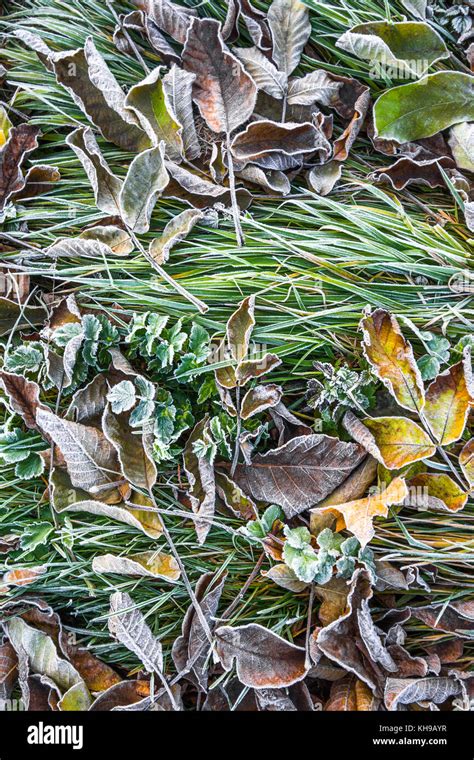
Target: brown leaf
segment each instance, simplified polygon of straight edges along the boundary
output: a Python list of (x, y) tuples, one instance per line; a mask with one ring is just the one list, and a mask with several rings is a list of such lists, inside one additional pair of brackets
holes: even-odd
[(294, 593), (300, 593), (308, 587), (307, 583), (299, 580), (293, 570), (284, 563), (279, 563), (270, 568), (268, 571), (262, 571), (261, 575), (271, 580), (279, 586)]
[(308, 669), (305, 663), (305, 649), (290, 643), (271, 631), (258, 624), (251, 623), (246, 625), (236, 627), (222, 626), (215, 631), (216, 645), (216, 653), (224, 669), (228, 671), (232, 669), (235, 659), (237, 675), (241, 683), (252, 688), (283, 688), (291, 685), (303, 679), (306, 675)]
[(94, 572), (101, 574), (105, 574), (109, 573), (123, 575), (128, 575), (136, 577), (146, 577), (163, 580), (174, 584), (179, 579), (181, 574), (177, 563), (174, 557), (163, 552), (155, 551), (148, 551), (133, 555), (125, 556), (116, 556), (111, 554), (99, 555), (94, 556), (92, 563), (92, 568)]
[(320, 631), (317, 637), (317, 644), (322, 653), (346, 670), (354, 674), (370, 687), (376, 696), (381, 696), (381, 686), (385, 679), (385, 672), (397, 672), (397, 666), (383, 644), (380, 633), (372, 621), (369, 604), (372, 594), (371, 583), (369, 573), (364, 569), (357, 569), (353, 576), (347, 601), (349, 609), (343, 616)]
[(342, 616), (346, 610), (349, 591), (348, 583), (342, 578), (333, 577), (323, 586), (315, 586), (315, 594), (322, 602), (319, 609), (318, 614), (320, 621), (324, 627), (332, 623)]
[(105, 436), (115, 449), (124, 477), (133, 485), (146, 491), (153, 487), (157, 478), (157, 471), (156, 466), (149, 452), (151, 445), (148, 439), (152, 433), (147, 430), (147, 425), (144, 426), (142, 431), (134, 431), (129, 424), (130, 412), (126, 412), (119, 414), (114, 414), (107, 403), (102, 420), (102, 428)]
[(375, 374), (384, 384), (400, 405), (408, 410), (418, 412), (423, 409), (425, 401), (422, 378), (414, 357), (412, 348), (402, 335), (398, 322), (387, 310), (377, 309), (372, 313), (368, 307), (364, 317), (361, 321), (360, 326), (363, 331), (363, 340), (362, 345), (364, 354)]
[(183, 141), (184, 151), (186, 156), (189, 160), (193, 160), (201, 155), (201, 149), (195, 126), (193, 110), (192, 91), (195, 76), (192, 72), (185, 71), (174, 64), (163, 78), (163, 88), (168, 100), (171, 110), (182, 129), (181, 136)]
[(90, 708), (91, 711), (109, 711), (136, 704), (150, 696), (150, 689), (149, 682), (144, 680), (128, 680), (113, 684), (106, 689), (103, 693), (99, 695)]
[(19, 126), (13, 127), (10, 131), (7, 142), (2, 148), (0, 152), (0, 210), (2, 210), (13, 194), (17, 193), (23, 189), (26, 183), (21, 171), (21, 165), (26, 156), (38, 147), (38, 136), (41, 132), (38, 128), (28, 124), (20, 124)]
[(433, 678), (413, 679), (388, 678), (386, 683), (384, 697), (385, 706), (391, 711), (397, 710), (398, 706), (423, 702), (432, 702), (436, 704), (444, 703), (447, 699), (460, 693), (462, 689), (460, 682), (454, 678), (442, 677), (431, 677)]
[[(22, 418), (28, 428), (37, 430), (44, 434), (44, 431), (37, 421), (36, 416), (38, 410), (49, 411), (47, 407), (39, 401), (40, 388), (36, 382), (28, 380), (24, 376), (2, 371), (0, 373), (0, 380), (1, 386), (7, 395), (11, 409)], [(51, 439), (48, 435), (46, 440), (50, 441)]]
[(199, 543), (203, 544), (211, 527), (215, 509), (215, 483), (213, 467), (206, 459), (197, 456), (193, 450), (193, 443), (208, 434), (209, 419), (206, 417), (196, 424), (185, 446), (183, 457), (185, 471), (190, 485), (189, 494), (193, 512), (201, 518), (207, 518), (194, 521)]
[(70, 146), (81, 162), (94, 192), (95, 202), (98, 208), (106, 214), (121, 215), (119, 197), (123, 184), (122, 180), (114, 175), (102, 154), (92, 131), (89, 127), (80, 127), (66, 137), (66, 144)]
[[(181, 635), (175, 640), (172, 650), (173, 661), (178, 672), (186, 672), (186, 676), (200, 687), (203, 691), (207, 691), (209, 663), (208, 664), (209, 641), (197, 614), (194, 604), (190, 604), (183, 618)], [(213, 626), (226, 578), (225, 572), (218, 580), (218, 573), (204, 573), (196, 583), (195, 595), (204, 617), (212, 631)]]
[(163, 668), (162, 646), (158, 639), (154, 636), (141, 612), (128, 594), (117, 591), (110, 596), (110, 614), (108, 618), (108, 625), (111, 635), (136, 655), (147, 671), (161, 673)]
[(233, 52), (243, 63), (247, 72), (250, 74), (258, 88), (273, 97), (281, 100), (285, 95), (287, 83), (287, 78), (284, 72), (280, 72), (272, 62), (256, 47), (237, 48), (233, 47)]
[(308, 187), (319, 195), (325, 196), (330, 193), (340, 178), (342, 173), (342, 168), (339, 162), (331, 161), (327, 163), (319, 166), (313, 167), (307, 174)]
[(330, 154), (330, 146), (324, 134), (314, 124), (308, 123), (299, 124), (291, 123), (280, 124), (270, 120), (258, 120), (250, 123), (245, 130), (237, 134), (232, 141), (231, 148), (234, 158), (239, 162), (255, 161), (273, 153), (281, 153), (287, 156), (298, 156), (302, 154), (320, 151), (323, 158), (328, 158)]
[(255, 300), (254, 296), (250, 296), (242, 301), (237, 310), (232, 314), (227, 323), (226, 331), (227, 343), (233, 358), (236, 362), (240, 362), (247, 357), (250, 339), (255, 323), (254, 310), (255, 304)]
[(444, 187), (446, 183), (440, 169), (441, 165), (445, 170), (452, 167), (454, 163), (449, 157), (439, 158), (428, 160), (416, 160), (409, 157), (402, 157), (389, 167), (377, 170), (369, 177), (376, 182), (381, 182), (388, 183), (396, 189), (403, 189), (409, 185), (414, 184), (427, 186), (431, 188), (440, 187)]
[(256, 386), (247, 392), (242, 400), (240, 412), (241, 418), (245, 420), (269, 408), (277, 405), (281, 400), (283, 393), (282, 388), (274, 384)]
[(255, 84), (240, 62), (228, 49), (223, 42), (220, 23), (212, 19), (194, 19), (189, 29), (182, 55), (184, 69), (195, 74), (194, 91), (194, 100), (207, 124), (214, 132), (229, 134), (250, 117), (254, 109), (257, 91)]
[[(266, 374), (281, 364), (283, 362), (276, 354), (268, 353), (257, 359), (243, 359), (238, 365), (235, 370), (235, 380), (238, 381), (239, 385), (245, 385), (249, 380), (258, 378)], [(215, 373), (220, 372), (220, 370)]]
[(397, 477), (383, 490), (375, 495), (366, 498), (326, 507), (321, 509), (341, 514), (346, 528), (359, 540), (362, 548), (366, 546), (374, 536), (375, 532), (372, 521), (376, 516), (388, 516), (388, 506), (402, 503), (408, 494), (408, 489), (405, 482), (402, 478)]
[(345, 161), (348, 157), (350, 151), (355, 141), (358, 136), (363, 125), (370, 105), (370, 93), (367, 88), (358, 98), (354, 107), (354, 113), (349, 124), (339, 138), (334, 142), (333, 149), (333, 159), (337, 161)]
[(472, 601), (461, 601), (459, 602), (452, 602), (448, 604), (435, 604), (419, 607), (409, 607), (411, 615), (421, 621), (426, 625), (435, 630), (443, 631), (459, 637), (468, 639), (472, 638), (474, 630), (474, 605)]
[(4, 708), (2, 703), (9, 699), (17, 676), (18, 660), (16, 653), (9, 641), (5, 641), (0, 647), (0, 707)]
[(362, 447), (323, 435), (306, 435), (293, 438), (285, 444), (264, 454), (257, 454), (253, 459), (251, 465), (238, 465), (235, 474), (235, 479), (245, 492), (251, 494), (255, 499), (282, 506), (287, 516), (292, 517), (316, 504), (330, 494), (350, 473), (361, 462), (365, 455)]
[(235, 516), (247, 520), (251, 520), (255, 518), (257, 513), (256, 507), (253, 501), (247, 496), (243, 492), (238, 485), (223, 472), (215, 471), (216, 491), (219, 497)]
[(178, 5), (167, 0), (140, 0), (140, 4), (144, 9), (146, 13), (160, 29), (182, 45), (186, 42), (187, 33), (195, 13), (195, 11)]
[(365, 683), (359, 679), (353, 676), (348, 676), (332, 684), (329, 699), (325, 706), (325, 711), (373, 711), (378, 709), (379, 702)]
[(36, 582), (38, 578), (46, 573), (47, 569), (47, 565), (40, 565), (40, 566), (21, 568), (10, 568), (3, 576), (3, 583), (13, 586), (25, 586)]
[[(211, 207), (218, 203), (229, 206), (231, 201), (230, 190), (227, 186), (215, 184), (200, 174), (189, 171), (184, 167), (167, 160), (166, 167), (170, 176), (170, 180), (163, 193), (163, 197), (175, 198), (199, 209)], [(239, 207), (243, 209), (247, 208), (253, 198), (245, 188), (237, 188), (237, 200)]]
[(12, 201), (16, 203), (17, 201), (25, 198), (29, 199), (48, 192), (53, 189), (55, 184), (59, 181), (61, 176), (57, 167), (42, 164), (31, 167), (26, 174), (24, 178), (25, 185), (22, 189), (12, 195)]
[(474, 405), (474, 386), (472, 375), (470, 351), (466, 350), (462, 360), (442, 373), (431, 383), (426, 392), (426, 404), (423, 412), (432, 432), (441, 445), (448, 445), (459, 439), (463, 433), (471, 406)]

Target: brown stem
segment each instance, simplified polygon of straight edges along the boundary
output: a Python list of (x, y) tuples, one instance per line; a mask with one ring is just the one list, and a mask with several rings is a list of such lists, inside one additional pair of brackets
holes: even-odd
[(110, 0), (105, 0), (107, 7), (113, 16), (116, 22), (120, 28), (131, 48), (137, 59), (142, 66), (146, 75), (151, 71), (150, 70), (143, 58), (136, 45), (130, 35), (128, 31), (123, 25)]
[(230, 477), (232, 478), (235, 472), (238, 462), (240, 450), (241, 421), (240, 408), (240, 386), (237, 385), (236, 390), (236, 404), (237, 424), (235, 445), (232, 463), (230, 471)]

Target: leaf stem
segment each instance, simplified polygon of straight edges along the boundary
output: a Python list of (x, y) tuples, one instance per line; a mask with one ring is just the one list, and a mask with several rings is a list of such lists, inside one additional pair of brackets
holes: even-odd
[(226, 143), (227, 161), (229, 176), (229, 184), (231, 199), (232, 211), (238, 247), (242, 247), (245, 242), (240, 219), (240, 210), (238, 204), (235, 183), (235, 175), (233, 161), (230, 144), (230, 136), (228, 132), (226, 135)]
[(232, 463), (230, 471), (230, 477), (232, 478), (235, 472), (238, 462), (240, 450), (240, 446), (241, 424), (242, 424), (240, 412), (240, 387), (241, 386), (237, 385), (236, 390), (236, 402), (237, 424), (236, 434), (235, 445)]

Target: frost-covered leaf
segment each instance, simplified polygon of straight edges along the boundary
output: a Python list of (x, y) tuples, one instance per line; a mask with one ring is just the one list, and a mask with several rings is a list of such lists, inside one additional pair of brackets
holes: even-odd
[(295, 593), (299, 593), (305, 590), (308, 586), (307, 582), (299, 580), (294, 571), (284, 563), (279, 563), (270, 568), (271, 569), (263, 573), (264, 577), (268, 578), (281, 587)]
[(212, 19), (193, 19), (183, 51), (183, 63), (184, 69), (196, 75), (194, 86), (194, 99), (199, 108), (201, 114), (212, 131), (219, 133), (230, 133), (251, 116), (254, 108), (257, 90), (252, 78), (246, 73), (241, 63), (228, 49), (223, 42), (220, 23)]
[(174, 557), (163, 552), (155, 551), (148, 551), (137, 554), (125, 556), (118, 556), (110, 554), (100, 555), (96, 555), (92, 561), (92, 568), (94, 572), (105, 574), (111, 573), (113, 574), (155, 578), (167, 581), (173, 583), (177, 581), (181, 574), (177, 563)]
[(255, 300), (252, 295), (242, 301), (237, 310), (232, 314), (227, 323), (226, 330), (227, 343), (233, 358), (237, 363), (246, 358), (248, 351), (250, 339), (255, 323), (254, 308), (255, 310)]
[(151, 631), (142, 614), (128, 594), (117, 591), (110, 596), (110, 614), (108, 620), (108, 625), (111, 635), (136, 655), (148, 672), (162, 673), (163, 667), (163, 657), (161, 644)]
[(468, 481), (471, 486), (474, 485), (474, 438), (472, 438), (463, 448), (459, 456), (459, 462), (461, 466), (462, 470)]
[(121, 216), (129, 228), (138, 233), (148, 232), (152, 212), (158, 198), (166, 187), (169, 180), (169, 176), (165, 167), (164, 158), (164, 142), (156, 146), (146, 150), (136, 156), (130, 165), (120, 193), (120, 199)]
[(174, 64), (162, 79), (164, 93), (166, 94), (170, 108), (175, 118), (182, 128), (181, 135), (185, 155), (189, 160), (193, 160), (201, 155), (201, 149), (196, 130), (193, 111), (193, 105), (192, 94), (195, 75), (191, 72), (185, 71)]
[(426, 392), (426, 402), (424, 410), (424, 415), (435, 438), (442, 445), (448, 445), (459, 439), (462, 435), (467, 421), (470, 409), (474, 403), (474, 385), (472, 376), (471, 357), (469, 349), (465, 349), (463, 359), (442, 373), (431, 383)]
[(308, 8), (298, 0), (273, 0), (268, 11), (267, 17), (273, 41), (272, 57), (279, 70), (289, 76), (299, 63), (303, 49), (308, 40), (311, 33), (311, 27)]
[(66, 144), (70, 146), (81, 162), (94, 192), (95, 201), (98, 208), (105, 213), (115, 215), (120, 213), (120, 207), (119, 198), (123, 183), (110, 169), (102, 154), (92, 131), (89, 127), (80, 127), (66, 137)]
[(302, 77), (295, 77), (290, 79), (288, 91), (288, 105), (310, 105), (317, 103), (326, 106), (331, 106), (338, 95), (341, 86), (341, 82), (331, 76), (325, 71), (321, 69), (317, 69)]
[(147, 491), (156, 483), (157, 471), (149, 452), (152, 446), (152, 428), (138, 431), (133, 430), (130, 423), (131, 414), (123, 413), (114, 413), (107, 404), (102, 419), (103, 432), (115, 449), (119, 460), (124, 477), (133, 485)]
[(467, 170), (474, 173), (474, 123), (460, 123), (451, 128), (450, 133), (449, 144), (457, 165), (461, 169)]
[(242, 62), (246, 70), (252, 77), (258, 88), (262, 90), (274, 98), (281, 99), (285, 96), (287, 83), (287, 77), (284, 72), (280, 72), (272, 62), (256, 47), (246, 48), (233, 48), (233, 52)]
[(468, 496), (452, 478), (445, 474), (420, 473), (409, 479), (407, 483), (409, 491), (406, 503), (419, 509), (427, 509), (435, 511), (445, 511), (456, 512), (460, 510), (465, 506)]
[(27, 124), (21, 124), (12, 128), (9, 132), (7, 142), (0, 148), (0, 211), (4, 208), (11, 196), (24, 188), (26, 181), (21, 170), (21, 166), (23, 161), (27, 155), (38, 147), (38, 141), (39, 129), (33, 125)]
[(213, 465), (203, 456), (199, 456), (195, 453), (194, 445), (208, 431), (209, 419), (206, 417), (195, 426), (186, 444), (183, 457), (185, 471), (190, 485), (189, 494), (193, 512), (201, 518), (206, 518), (195, 521), (195, 526), (198, 537), (199, 543), (203, 544), (211, 527), (212, 520), (214, 516), (215, 504), (215, 483)]
[(168, 260), (171, 248), (180, 242), (187, 236), (194, 226), (203, 216), (202, 212), (196, 209), (188, 209), (175, 216), (166, 225), (160, 237), (156, 238), (150, 242), (149, 253), (157, 263), (161, 265)]
[(237, 627), (221, 626), (215, 631), (216, 645), (216, 653), (225, 670), (231, 670), (235, 660), (237, 676), (242, 684), (251, 688), (284, 688), (304, 679), (308, 669), (305, 663), (305, 650), (290, 643), (276, 634), (260, 625), (253, 623)]
[(264, 410), (277, 405), (281, 400), (283, 393), (281, 387), (274, 384), (257, 386), (246, 393), (242, 400), (240, 412), (242, 419), (248, 419), (256, 414), (263, 412)]
[(460, 693), (462, 689), (460, 681), (454, 678), (444, 677), (429, 677), (431, 678), (411, 679), (388, 678), (386, 683), (384, 697), (385, 705), (388, 710), (392, 711), (397, 710), (398, 705), (431, 702), (438, 704), (444, 703), (447, 699)]
[(110, 402), (112, 411), (115, 415), (130, 410), (136, 402), (136, 392), (134, 384), (128, 380), (125, 380), (118, 383), (111, 388), (107, 395), (107, 400)]
[(424, 77), (417, 82), (392, 88), (383, 93), (377, 100), (374, 106), (374, 117), (377, 136), (386, 139), (393, 139), (400, 143), (410, 142), (431, 136), (455, 124), (474, 120), (474, 78), (466, 73), (447, 71), (442, 71)]
[(308, 173), (307, 177), (309, 188), (319, 195), (324, 196), (328, 195), (332, 190), (340, 178), (342, 173), (342, 167), (340, 162), (336, 161), (329, 161), (328, 163), (313, 167)]
[(311, 153), (320, 150), (326, 158), (330, 155), (330, 146), (325, 136), (314, 124), (308, 123), (298, 124), (289, 122), (282, 124), (267, 120), (259, 120), (249, 124), (246, 129), (235, 136), (232, 142), (231, 149), (236, 160), (241, 162), (254, 161), (273, 153), (278, 152), (290, 156)]

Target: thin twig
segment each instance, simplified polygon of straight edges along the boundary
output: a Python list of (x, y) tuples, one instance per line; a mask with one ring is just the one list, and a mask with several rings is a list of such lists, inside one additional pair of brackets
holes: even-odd
[(242, 600), (251, 584), (257, 576), (260, 570), (260, 568), (265, 558), (265, 552), (262, 552), (254, 568), (241, 589), (233, 601), (220, 617), (219, 620), (221, 621), (229, 618), (234, 610)]
[(314, 598), (314, 583), (311, 584), (310, 593), (308, 606), (307, 625), (306, 629), (305, 646), (305, 667), (309, 669), (311, 666), (310, 645), (311, 625), (311, 621)]
[(229, 177), (229, 186), (230, 190), (232, 211), (238, 247), (242, 247), (244, 244), (244, 236), (241, 225), (240, 216), (240, 210), (238, 204), (235, 183), (235, 175), (230, 143), (230, 136), (227, 132), (226, 139), (226, 145), (227, 161)]

